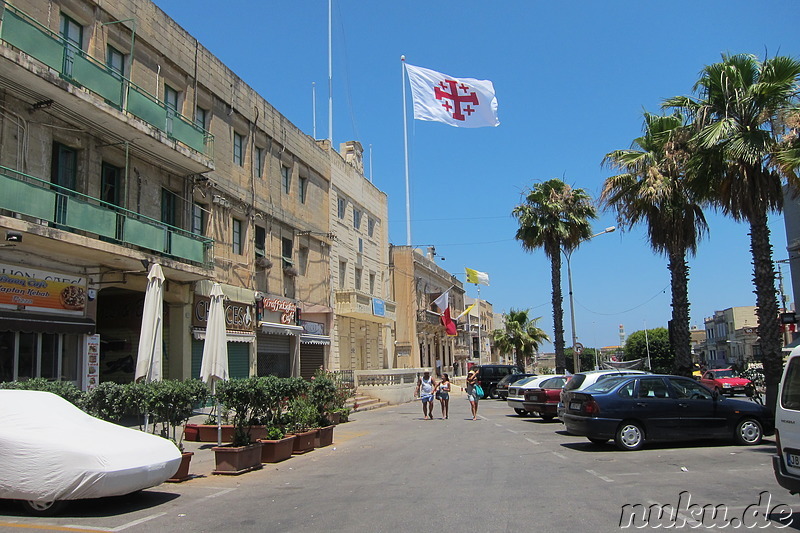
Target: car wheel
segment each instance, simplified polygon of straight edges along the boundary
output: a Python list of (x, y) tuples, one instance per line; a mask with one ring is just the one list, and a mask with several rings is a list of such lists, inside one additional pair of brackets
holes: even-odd
[(527, 416), (528, 414), (528, 412), (526, 410), (518, 408), (514, 408), (514, 412), (515, 411), (517, 415), (522, 416)]
[(553, 420), (556, 417), (553, 415), (541, 415), (541, 418), (545, 421), (549, 422)]
[(33, 516), (48, 517), (56, 515), (63, 509), (66, 504), (64, 501), (50, 501), (46, 502), (38, 501), (26, 501), (21, 501), (23, 507), (27, 513)]
[(496, 387), (492, 387), (489, 391), (489, 398), (494, 399), (500, 398), (499, 397)]
[(615, 436), (615, 442), (618, 448), (624, 451), (634, 451), (639, 449), (643, 446), (645, 439), (644, 431), (639, 423), (627, 421), (620, 424)]
[(763, 435), (762, 425), (757, 420), (750, 418), (745, 418), (738, 423), (736, 427), (734, 437), (738, 444), (743, 445), (757, 445), (761, 443)]
[(606, 443), (610, 439), (598, 438), (588, 437), (588, 440), (592, 443), (596, 445), (602, 445)]

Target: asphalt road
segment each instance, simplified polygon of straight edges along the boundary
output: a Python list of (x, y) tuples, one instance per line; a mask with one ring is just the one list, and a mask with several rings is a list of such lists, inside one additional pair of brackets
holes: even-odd
[[(452, 398), (450, 420), (423, 420), (419, 401), (352, 415), (352, 422), (336, 427), (334, 445), (237, 477), (211, 476), (208, 458), (212, 452), (203, 448), (191, 471), (207, 474), (181, 484), (167, 484), (124, 497), (73, 503), (61, 517), (29, 518), (10, 502), (0, 502), (0, 531), (39, 530), (158, 532), (266, 532), (281, 531), (416, 532), (426, 530), (449, 532), (560, 531), (619, 531), (620, 522), (632, 517), (631, 505), (678, 507), (673, 526), (696, 527), (733, 519), (726, 530), (743, 528), (749, 524), (800, 531), (800, 500), (779, 487), (772, 476), (771, 459), (775, 445), (771, 437), (758, 447), (740, 447), (727, 442), (650, 445), (638, 452), (619, 452), (612, 445), (598, 446), (565, 433), (560, 423), (517, 417), (504, 401), (481, 400), (478, 421), (470, 420), (468, 403), (462, 395)], [(726, 517), (702, 515), (702, 506), (724, 506)], [(755, 512), (766, 508), (773, 522)], [(644, 524), (634, 517), (631, 527)]]

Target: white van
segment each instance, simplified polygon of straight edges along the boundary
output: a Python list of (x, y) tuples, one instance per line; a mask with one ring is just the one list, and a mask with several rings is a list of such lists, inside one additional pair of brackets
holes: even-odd
[(778, 484), (793, 494), (800, 494), (800, 347), (793, 349), (785, 366), (778, 393), (775, 416), (775, 434), (778, 453), (773, 456), (773, 468)]

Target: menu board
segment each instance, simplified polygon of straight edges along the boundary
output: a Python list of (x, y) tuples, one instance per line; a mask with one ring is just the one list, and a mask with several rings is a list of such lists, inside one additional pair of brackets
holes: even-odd
[(99, 372), (100, 340), (100, 334), (95, 334), (93, 335), (86, 336), (86, 351), (87, 355), (86, 374), (86, 390), (90, 390), (96, 387), (99, 383)]

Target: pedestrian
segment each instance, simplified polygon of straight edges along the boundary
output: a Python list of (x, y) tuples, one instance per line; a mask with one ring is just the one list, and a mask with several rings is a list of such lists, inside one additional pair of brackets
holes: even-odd
[(479, 395), (477, 393), (475, 388), (478, 383), (478, 373), (475, 368), (471, 368), (468, 373), (466, 380), (467, 385), (466, 389), (467, 398), (471, 405), (471, 409), (473, 417), (473, 420), (477, 420), (477, 415)]
[(422, 377), (418, 379), (415, 395), (419, 397), (421, 401), (425, 420), (432, 420), (434, 392), (436, 386), (436, 382), (431, 376), (429, 371), (425, 371)]
[(451, 385), (448, 374), (444, 372), (442, 381), (438, 385), (436, 391), (436, 396), (440, 401), (442, 416), (443, 419), (448, 419), (449, 409), (449, 393), (451, 389)]

